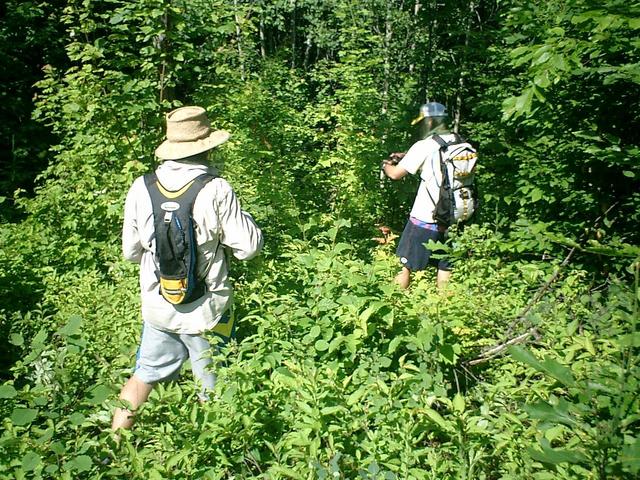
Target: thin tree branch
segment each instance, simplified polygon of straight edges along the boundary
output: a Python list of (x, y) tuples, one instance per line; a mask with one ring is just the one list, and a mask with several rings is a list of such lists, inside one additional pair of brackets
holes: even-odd
[[(509, 337), (517, 325), (525, 320), (526, 315), (530, 312), (534, 305), (540, 301), (549, 288), (558, 278), (562, 269), (568, 264), (575, 252), (579, 247), (574, 245), (548, 281), (544, 283), (512, 323), (508, 327), (505, 337)], [(499, 344), (481, 353), (477, 358), (463, 363), (466, 365), (471, 366), (486, 362), (494, 358), (504, 351), (508, 346), (528, 341), (530, 338), (539, 339), (542, 335), (537, 327), (532, 327), (524, 333), (509, 340), (506, 340)], [(602, 220), (617, 206), (619, 202), (615, 202), (603, 213), (594, 221), (592, 228), (597, 228)], [(587, 234), (586, 232), (580, 237), (579, 242), (583, 242)]]
[(487, 362), (498, 356), (501, 353), (510, 346), (525, 342), (532, 338), (536, 340), (540, 339), (541, 335), (537, 328), (533, 327), (526, 332), (503, 343), (495, 346), (484, 352), (476, 359), (466, 362), (465, 365), (472, 366)]

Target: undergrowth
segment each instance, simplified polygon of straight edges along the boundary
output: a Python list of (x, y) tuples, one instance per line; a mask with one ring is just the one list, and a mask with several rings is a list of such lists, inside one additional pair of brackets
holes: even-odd
[[(369, 479), (486, 478), (622, 478), (638, 471), (637, 414), (637, 291), (616, 283), (603, 293), (593, 293), (584, 280), (586, 272), (568, 269), (524, 319), (514, 322), (534, 291), (554, 272), (557, 262), (541, 258), (538, 262), (501, 260), (494, 233), (474, 225), (456, 239), (457, 266), (448, 292), (436, 292), (431, 272), (420, 273), (411, 290), (403, 292), (391, 283), (397, 264), (390, 244), (373, 248), (370, 260), (363, 260), (354, 246), (342, 240), (350, 223), (342, 221), (309, 233), (306, 240), (289, 239), (284, 254), (262, 258), (254, 270), (238, 270), (235, 313), (239, 323), (239, 338), (221, 351), (217, 359), (218, 382), (214, 401), (200, 405), (187, 369), (182, 381), (157, 387), (138, 415), (137, 426), (116, 446), (107, 432), (118, 389), (130, 374), (140, 330), (135, 269), (116, 262), (109, 271), (50, 277), (57, 293), (45, 295), (38, 309), (14, 316), (10, 342), (23, 353), (11, 370), (12, 378), (0, 387), (0, 410), (4, 419), (0, 440), (1, 478), (365, 478)], [(509, 354), (473, 367), (469, 364), (483, 349), (533, 326), (541, 333), (529, 349), (518, 347)]]

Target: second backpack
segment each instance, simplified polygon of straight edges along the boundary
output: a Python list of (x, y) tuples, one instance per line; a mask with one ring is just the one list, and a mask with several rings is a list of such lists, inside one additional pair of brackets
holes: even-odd
[(477, 160), (477, 154), (476, 149), (458, 135), (454, 133), (455, 139), (450, 142), (446, 142), (437, 134), (431, 138), (439, 144), (440, 164), (442, 176), (438, 201), (436, 203), (433, 215), (436, 222), (447, 227), (454, 224), (468, 220), (474, 213), (477, 207), (477, 196), (474, 183), (475, 177), (475, 168)]

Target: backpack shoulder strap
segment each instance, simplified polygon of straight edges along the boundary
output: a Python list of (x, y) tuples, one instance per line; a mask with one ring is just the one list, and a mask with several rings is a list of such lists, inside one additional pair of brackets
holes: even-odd
[(217, 177), (216, 175), (209, 173), (205, 173), (198, 176), (186, 184), (181, 188), (175, 191), (170, 191), (163, 186), (157, 177), (156, 173), (152, 172), (144, 175), (145, 184), (154, 201), (158, 194), (165, 199), (187, 198), (187, 203), (192, 203), (199, 192), (207, 183)]
[(150, 172), (152, 173), (148, 173), (143, 176), (145, 185), (148, 189), (158, 181), (157, 176), (155, 172)]
[(444, 139), (437, 134), (433, 134), (431, 138), (440, 146), (440, 150), (442, 151), (446, 149), (449, 145), (449, 143), (444, 141)]
[(166, 198), (162, 193), (159, 187), (160, 183), (155, 172), (152, 172), (144, 175), (144, 182), (150, 197), (152, 205), (152, 209), (155, 217), (157, 217), (160, 213), (159, 204), (166, 200)]
[(216, 178), (218, 178), (218, 176), (214, 174), (210, 173), (204, 173), (195, 178), (193, 182), (197, 192), (203, 188), (207, 183)]
[(448, 142), (444, 141), (440, 135), (436, 134), (432, 135), (432, 139), (437, 142), (440, 147), (440, 150), (443, 151), (447, 149), (450, 146), (462, 143), (466, 143), (467, 141), (466, 139), (457, 133), (453, 133), (454, 137), (453, 141)]

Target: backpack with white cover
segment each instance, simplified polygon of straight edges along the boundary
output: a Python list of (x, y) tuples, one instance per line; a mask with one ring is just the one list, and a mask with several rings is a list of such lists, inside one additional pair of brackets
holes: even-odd
[(206, 173), (200, 175), (177, 191), (171, 191), (162, 186), (155, 173), (151, 173), (144, 176), (145, 184), (149, 192), (153, 209), (156, 251), (155, 258), (158, 268), (156, 272), (160, 285), (159, 292), (170, 304), (180, 304), (192, 302), (204, 295), (206, 288), (204, 280), (197, 278), (197, 244), (195, 234), (195, 227), (192, 215), (193, 204), (200, 190), (216, 176)]
[(454, 140), (450, 142), (444, 141), (438, 134), (431, 136), (440, 146), (439, 152), (442, 177), (438, 201), (436, 202), (433, 216), (437, 224), (447, 227), (454, 224), (468, 220), (473, 214), (477, 207), (477, 196), (474, 184), (475, 168), (477, 160), (477, 150), (458, 134), (454, 134)]

